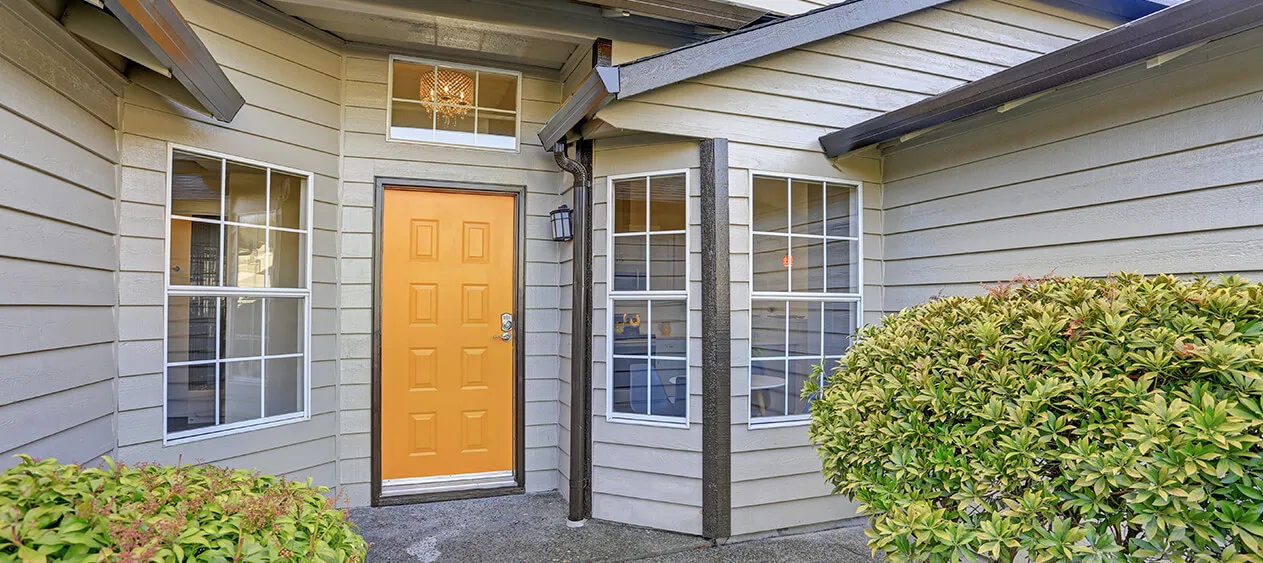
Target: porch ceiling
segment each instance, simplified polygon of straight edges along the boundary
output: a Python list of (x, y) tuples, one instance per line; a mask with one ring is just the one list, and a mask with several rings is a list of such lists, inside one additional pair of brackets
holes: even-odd
[(428, 0), (424, 2), (405, 0), (263, 0), (270, 6), (348, 41), (399, 48), (458, 58), (483, 59), (554, 71), (560, 70), (576, 49), (585, 48), (597, 37), (674, 47), (699, 39), (693, 26), (636, 16), (617, 18), (604, 18), (599, 7), (556, 0)]

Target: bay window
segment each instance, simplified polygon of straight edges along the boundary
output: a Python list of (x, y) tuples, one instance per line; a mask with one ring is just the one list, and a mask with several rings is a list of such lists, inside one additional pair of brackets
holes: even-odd
[(819, 382), (848, 349), (861, 317), (861, 239), (859, 191), (857, 186), (828, 180), (756, 173), (751, 175), (751, 308), (750, 419), (752, 425), (806, 420), (812, 399), (800, 397), (805, 384), (816, 377)]
[(636, 420), (676, 425), (687, 425), (689, 395), (688, 372), (688, 300), (687, 171), (611, 178), (609, 182), (610, 232), (609, 319), (610, 349), (607, 392), (608, 419)]
[(172, 148), (169, 173), (169, 222), (165, 352), (166, 356), (164, 408), (167, 440), (211, 434), (272, 422), (304, 418), (308, 411), (308, 349), (311, 174), (190, 150)]

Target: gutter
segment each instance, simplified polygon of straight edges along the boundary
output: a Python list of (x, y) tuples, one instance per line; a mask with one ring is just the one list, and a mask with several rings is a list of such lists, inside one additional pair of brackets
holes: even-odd
[(551, 151), (556, 149), (558, 142), (563, 140), (567, 133), (581, 122), (592, 117), (601, 109), (616, 99), (620, 88), (620, 71), (618, 66), (595, 66), (575, 91), (566, 101), (548, 120), (538, 133), (542, 146)]
[(1258, 0), (1194, 0), (1180, 3), (1140, 19), (946, 92), (820, 137), (820, 144), (829, 158), (985, 111), (1118, 68), (1137, 63), (1191, 45), (1216, 39), (1263, 24), (1263, 3)]

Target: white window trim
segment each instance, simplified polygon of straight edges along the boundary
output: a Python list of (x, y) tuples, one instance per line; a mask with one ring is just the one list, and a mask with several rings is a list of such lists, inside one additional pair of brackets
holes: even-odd
[[(692, 278), (690, 237), (692, 172), (688, 169), (674, 169), (608, 176), (606, 180), (606, 205), (607, 209), (606, 232), (606, 308), (605, 312), (606, 336), (605, 358), (606, 366), (606, 418), (607, 422), (681, 429), (690, 428), (693, 379), (691, 344), (693, 327), (691, 321), (687, 322), (686, 339), (687, 344), (684, 360), (687, 378), (685, 412), (683, 418), (627, 413), (615, 413), (613, 408), (613, 303), (617, 300), (685, 300), (686, 319), (691, 316), (690, 286)], [(685, 289), (681, 291), (613, 291), (614, 271), (614, 212), (615, 204), (614, 183), (619, 180), (635, 178), (650, 178), (682, 174), (685, 178), (684, 194), (685, 206)], [(681, 231), (649, 231), (646, 224), (647, 234), (677, 234)], [(646, 191), (647, 205), (652, 200)]]
[[(388, 60), (388, 79), (386, 91), (387, 104), (385, 125), (386, 129), (386, 138), (388, 142), (497, 152), (504, 153), (521, 153), (522, 89), (523, 77), (522, 72), (483, 66), (461, 64), (438, 60), (392, 54)], [(515, 76), (517, 84), (515, 120), (515, 143), (512, 149), (465, 144), (394, 138), (391, 133), (394, 101), (393, 90), (395, 61), (421, 64)]]
[[(164, 230), (164, 265), (162, 307), (163, 336), (161, 349), (162, 373), (162, 425), (164, 446), (193, 442), (310, 420), (311, 410), (312, 263), (314, 231), (314, 173), (219, 152), (172, 143), (168, 143), (166, 152)], [(170, 281), (173, 157), (176, 150), (183, 152), (264, 168), (307, 178), (303, 215), (307, 218), (305, 261), (305, 287), (297, 290), (293, 288), (252, 288), (220, 287), (210, 288), (211, 292), (227, 295), (239, 294), (262, 295), (269, 297), (304, 297), (303, 371), (304, 399), (302, 412), (281, 415), (172, 433), (167, 433), (168, 385), (169, 300), (172, 295), (202, 295), (208, 292), (206, 288), (187, 286), (172, 286)], [(221, 190), (226, 192), (227, 187), (221, 185)]]
[[(751, 311), (753, 300), (768, 300), (824, 302), (856, 302), (855, 325), (852, 330), (856, 332), (863, 326), (864, 255), (863, 193), (864, 183), (856, 180), (805, 175), (752, 169), (747, 173), (748, 198), (748, 215), (750, 222), (747, 229), (748, 239), (749, 280), (750, 288), (747, 311)], [(756, 176), (772, 177), (790, 180), (798, 180), (850, 186), (856, 190), (856, 210), (854, 218), (857, 237), (834, 237), (838, 239), (854, 240), (857, 246), (856, 253), (858, 263), (856, 267), (857, 293), (762, 292), (754, 290), (754, 232), (753, 225), (754, 209), (754, 180)], [(804, 414), (769, 417), (751, 417), (753, 397), (752, 387), (753, 365), (753, 323), (751, 319), (747, 345), (746, 388), (746, 407), (747, 427), (752, 430), (806, 425), (810, 423), (810, 415)]]

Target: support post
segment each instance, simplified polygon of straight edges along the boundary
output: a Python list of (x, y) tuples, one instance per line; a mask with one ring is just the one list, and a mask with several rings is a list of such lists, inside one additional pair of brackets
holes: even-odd
[(699, 145), (701, 166), (702, 335), (703, 451), (702, 469), (703, 489), (703, 535), (709, 539), (721, 539), (731, 536), (731, 320), (728, 159), (728, 143), (725, 138), (703, 140)]

